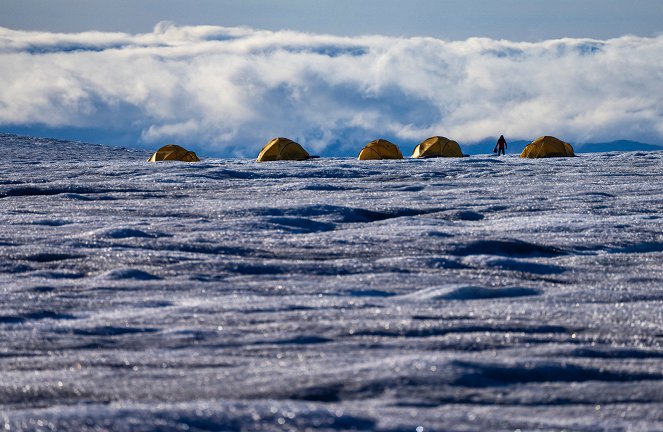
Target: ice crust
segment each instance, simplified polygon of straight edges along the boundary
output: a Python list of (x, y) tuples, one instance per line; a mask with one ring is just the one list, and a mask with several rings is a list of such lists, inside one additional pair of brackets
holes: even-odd
[(524, 160), (516, 156), (368, 162), (344, 159), (265, 163), (243, 160), (208, 159), (201, 163), (146, 163), (147, 152), (0, 134), (0, 297), (0, 431), (58, 430), (96, 431), (239, 430), (511, 431), (515, 430), (650, 431), (663, 427), (663, 152), (581, 154), (577, 158)]

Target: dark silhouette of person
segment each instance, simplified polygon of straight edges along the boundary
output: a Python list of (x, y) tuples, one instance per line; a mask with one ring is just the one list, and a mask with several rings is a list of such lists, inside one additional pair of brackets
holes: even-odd
[(507, 142), (502, 134), (500, 136), (495, 146), (494, 153), (496, 150), (498, 157), (500, 154), (505, 155), (505, 150), (507, 147)]

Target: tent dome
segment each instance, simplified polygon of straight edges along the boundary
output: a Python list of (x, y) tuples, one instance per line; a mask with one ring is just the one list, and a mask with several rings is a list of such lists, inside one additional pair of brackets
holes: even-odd
[(403, 159), (402, 153), (396, 145), (384, 139), (377, 139), (367, 144), (361, 151), (358, 157), (359, 160), (369, 160), (392, 159)]
[(268, 161), (291, 160), (300, 161), (309, 159), (310, 157), (309, 153), (299, 144), (287, 138), (279, 137), (273, 139), (266, 144), (258, 155), (257, 160), (259, 162)]
[(574, 151), (571, 145), (556, 138), (551, 136), (543, 136), (538, 138), (528, 145), (525, 148), (520, 155), (521, 158), (536, 158), (559, 157), (571, 157), (575, 156)]
[(464, 156), (458, 143), (445, 137), (439, 136), (434, 136), (425, 140), (416, 146), (412, 154), (412, 158), (424, 158), (447, 157), (462, 157)]
[(148, 162), (169, 161), (200, 162), (200, 160), (194, 152), (187, 150), (180, 146), (172, 144), (167, 144), (169, 145), (164, 146), (159, 149), (147, 160)]

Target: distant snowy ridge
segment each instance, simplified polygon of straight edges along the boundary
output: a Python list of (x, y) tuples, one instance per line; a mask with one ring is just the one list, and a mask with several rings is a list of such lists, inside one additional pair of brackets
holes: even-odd
[(173, 141), (197, 152), (225, 156), (254, 156), (271, 137), (284, 136), (306, 144), (314, 153), (332, 156), (350, 156), (358, 146), (378, 137), (415, 144), (432, 135), (443, 135), (463, 143), (473, 143), (503, 134), (510, 140), (531, 140), (542, 135), (553, 135), (575, 144), (631, 139), (657, 143), (663, 142), (663, 94), (657, 90), (663, 70), (663, 36), (652, 38), (628, 36), (608, 40), (562, 39), (534, 43), (473, 38), (463, 41), (375, 36), (344, 37), (293, 32), (207, 26), (184, 27), (161, 22), (152, 33), (136, 34), (93, 32), (69, 34), (0, 30), (0, 114), (1, 130), (33, 135), (39, 134), (145, 148)]
[(663, 146), (643, 143), (635, 141), (625, 140), (616, 141), (605, 143), (586, 143), (579, 147), (579, 151), (590, 152), (622, 151), (659, 151), (663, 150)]

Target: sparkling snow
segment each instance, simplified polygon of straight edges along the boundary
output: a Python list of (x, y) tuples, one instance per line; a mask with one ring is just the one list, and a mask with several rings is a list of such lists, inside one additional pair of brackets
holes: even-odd
[(201, 163), (146, 163), (147, 152), (0, 134), (0, 314), (0, 430), (154, 431), (244, 430), (248, 431), (341, 430), (411, 431), (618, 430), (663, 430), (663, 152), (583, 154), (569, 159), (524, 160), (514, 156), (365, 162), (347, 158), (260, 164), (248, 159), (208, 159)]

